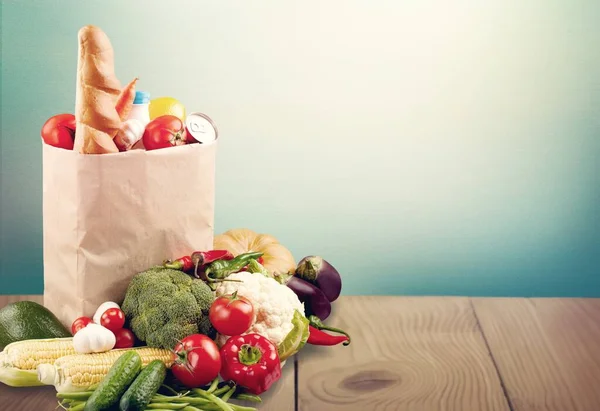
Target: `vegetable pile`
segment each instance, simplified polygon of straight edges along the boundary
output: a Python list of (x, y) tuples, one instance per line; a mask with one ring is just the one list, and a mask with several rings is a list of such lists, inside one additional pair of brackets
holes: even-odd
[(71, 331), (74, 335), (73, 344), (76, 352), (84, 354), (89, 353), (99, 353), (106, 352), (112, 349), (129, 348), (133, 347), (135, 342), (135, 337), (132, 331), (124, 327), (126, 321), (124, 312), (120, 308), (118, 304), (111, 301), (100, 304), (92, 318), (83, 316), (76, 319), (71, 326)]
[[(319, 256), (306, 256), (297, 265), (289, 260), (291, 253), (273, 237), (242, 229), (232, 230), (215, 237), (215, 244), (226, 245), (224, 249), (197, 251), (143, 271), (133, 277), (122, 302), (107, 301), (88, 317), (75, 318), (71, 327), (72, 337), (46, 308), (30, 302), (22, 302), (0, 310), (0, 336), (7, 345), (0, 355), (0, 381), (13, 386), (54, 385), (61, 407), (76, 411), (117, 409), (126, 410), (166, 409), (199, 410), (254, 410), (229, 402), (236, 399), (260, 401), (259, 395), (267, 391), (280, 379), (286, 360), (308, 344), (326, 346), (350, 344), (350, 337), (345, 331), (328, 326), (323, 322), (329, 317), (333, 303), (341, 293), (341, 276), (331, 264)], [(38, 317), (35, 328), (27, 328), (32, 316)], [(6, 341), (7, 335), (18, 336)]]
[(232, 383), (220, 383), (217, 378), (209, 380), (209, 385), (200, 385), (190, 390), (178, 391), (167, 384), (167, 369), (164, 363), (159, 360), (152, 361), (144, 367), (140, 356), (136, 351), (131, 350), (119, 357), (109, 370), (105, 378), (96, 386), (84, 392), (67, 392), (57, 393), (59, 404), (63, 409), (74, 411), (90, 411), (111, 410), (130, 411), (157, 410), (183, 410), (187, 411), (210, 410), (237, 411), (252, 411), (257, 409), (229, 403), (230, 399), (260, 402), (260, 397), (252, 394)]

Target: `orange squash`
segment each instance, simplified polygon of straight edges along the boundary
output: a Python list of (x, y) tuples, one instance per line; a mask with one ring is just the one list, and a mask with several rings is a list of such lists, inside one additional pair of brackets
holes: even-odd
[(263, 266), (275, 276), (294, 272), (296, 268), (296, 262), (291, 252), (285, 247), (273, 236), (266, 234), (260, 234), (248, 229), (243, 228), (241, 229), (233, 229), (214, 237), (214, 249), (222, 249), (230, 251), (235, 256), (249, 252), (263, 252)]

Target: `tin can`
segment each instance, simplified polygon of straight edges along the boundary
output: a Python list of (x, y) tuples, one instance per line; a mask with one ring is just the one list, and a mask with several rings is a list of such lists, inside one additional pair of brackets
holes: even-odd
[(196, 140), (200, 143), (205, 144), (214, 142), (218, 136), (218, 131), (212, 120), (205, 114), (198, 112), (194, 112), (187, 115), (186, 120), (186, 124), (187, 132)]

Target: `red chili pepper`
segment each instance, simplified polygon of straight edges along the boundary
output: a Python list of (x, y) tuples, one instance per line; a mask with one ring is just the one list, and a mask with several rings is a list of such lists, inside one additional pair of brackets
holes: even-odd
[(208, 251), (197, 251), (192, 254), (191, 258), (194, 269), (194, 276), (197, 278), (203, 278), (203, 273), (206, 268), (208, 264), (220, 260), (232, 260), (234, 257), (232, 253), (227, 250), (212, 250)]
[(336, 345), (341, 343), (348, 344), (348, 337), (344, 335), (331, 335), (324, 332), (314, 327), (309, 325), (309, 337), (307, 342), (312, 345), (329, 346)]
[(163, 267), (188, 272), (192, 270), (198, 263), (198, 269), (212, 262), (219, 260), (230, 260), (235, 257), (227, 250), (211, 250), (209, 251), (196, 251), (190, 256), (183, 256), (173, 261), (169, 260), (163, 261)]
[[(309, 334), (308, 343), (314, 345), (332, 346), (341, 343), (344, 345), (349, 345), (351, 341), (349, 334), (340, 329), (326, 326), (323, 323), (318, 317), (312, 315), (308, 317), (309, 321)], [(327, 330), (339, 333), (344, 335), (331, 335), (324, 332), (321, 330)]]
[(183, 271), (185, 272), (190, 271), (195, 267), (190, 256), (183, 256), (173, 261), (169, 260), (164, 261), (163, 266), (167, 268)]
[(245, 334), (247, 335), (230, 337), (220, 350), (222, 362), (221, 373), (222, 378), (226, 381), (232, 381), (245, 388), (252, 393), (258, 395), (268, 390), (272, 384), (278, 380), (281, 376), (281, 367), (277, 347), (266, 338), (258, 334)]
[(196, 251), (192, 253), (191, 258), (194, 264), (198, 264), (200, 266), (206, 265), (212, 262), (219, 260), (230, 260), (234, 258), (231, 252), (227, 250), (212, 250), (208, 251)]

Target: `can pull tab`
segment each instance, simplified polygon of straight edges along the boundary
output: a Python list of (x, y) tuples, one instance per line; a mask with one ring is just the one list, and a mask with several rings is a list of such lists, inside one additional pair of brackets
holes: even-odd
[(196, 132), (201, 133), (206, 133), (205, 124), (202, 124), (195, 121), (194, 121), (190, 123), (190, 130), (196, 133)]
[(210, 117), (202, 113), (196, 112), (189, 114), (186, 119), (186, 128), (191, 136), (200, 143), (206, 144), (213, 142), (217, 139), (218, 133), (217, 129)]

